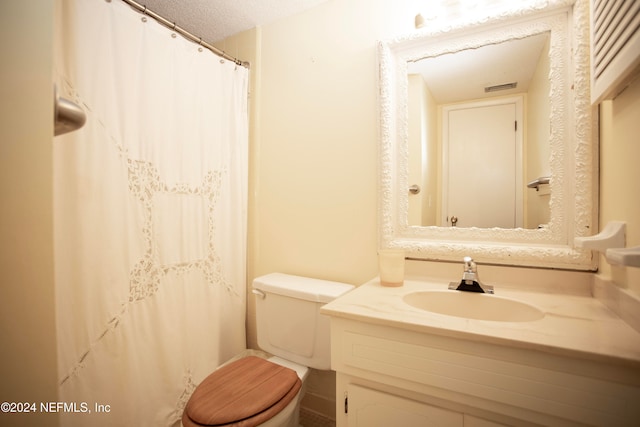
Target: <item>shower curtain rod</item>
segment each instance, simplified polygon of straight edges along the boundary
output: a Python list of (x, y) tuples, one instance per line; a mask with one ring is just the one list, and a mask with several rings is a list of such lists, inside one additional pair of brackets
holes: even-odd
[(122, 0), (133, 8), (145, 15), (146, 15), (154, 19), (166, 27), (180, 34), (189, 40), (198, 44), (203, 47), (208, 49), (218, 56), (231, 61), (238, 65), (249, 68), (250, 64), (246, 61), (242, 61), (230, 55), (210, 44), (202, 40), (202, 38), (195, 36), (181, 27), (177, 26), (175, 22), (172, 22), (150, 10), (144, 5), (142, 5), (133, 0)]

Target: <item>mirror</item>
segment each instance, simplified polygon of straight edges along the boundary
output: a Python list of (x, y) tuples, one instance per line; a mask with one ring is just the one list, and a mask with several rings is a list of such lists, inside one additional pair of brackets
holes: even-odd
[[(574, 238), (594, 234), (596, 225), (596, 140), (589, 98), (588, 0), (556, 0), (514, 7), (493, 17), (464, 17), (451, 26), (442, 21), (408, 36), (379, 44), (380, 114), (380, 246), (404, 248), (410, 258), (459, 262), (466, 255), (484, 263), (584, 270), (595, 270), (597, 265), (590, 251), (574, 247)], [(506, 154), (488, 156), (486, 145), (498, 137), (481, 127), (473, 128), (470, 123), (498, 120), (504, 113), (505, 123), (518, 121), (522, 127), (510, 129), (512, 145)], [(471, 77), (455, 74), (473, 67), (456, 65), (453, 69), (435, 62), (458, 60), (465, 56), (476, 67), (488, 59), (493, 76), (488, 78), (475, 68)], [(482, 92), (471, 95), (449, 94), (441, 89), (451, 86), (451, 76), (455, 89), (461, 89), (464, 82), (475, 82)], [(507, 209), (495, 209), (494, 193), (505, 190), (513, 199)], [(515, 67), (504, 62), (504, 51), (515, 46), (519, 57)], [(485, 98), (484, 88), (502, 85), (518, 81), (516, 87), (497, 93), (488, 88), (490, 98)], [(511, 68), (525, 70), (532, 78), (508, 76)], [(444, 71), (449, 80), (439, 83), (428, 72)], [(478, 169), (479, 177), (468, 181), (460, 178), (470, 169)], [(460, 202), (452, 203), (460, 187), (469, 191)], [(483, 210), (488, 212), (484, 219), (466, 220)], [(489, 164), (495, 156), (512, 163)], [(511, 218), (511, 222), (496, 222), (500, 215)], [(519, 55), (528, 50), (534, 51), (531, 58)], [(485, 115), (475, 119), (480, 109)], [(460, 127), (453, 125), (458, 122), (467, 123)]]
[[(408, 214), (409, 225), (455, 226), (462, 227), (538, 228), (549, 222), (550, 193), (546, 184), (527, 188), (527, 183), (549, 175), (549, 32), (526, 37), (408, 62), (408, 168), (410, 188)], [(471, 204), (477, 209), (465, 209)]]

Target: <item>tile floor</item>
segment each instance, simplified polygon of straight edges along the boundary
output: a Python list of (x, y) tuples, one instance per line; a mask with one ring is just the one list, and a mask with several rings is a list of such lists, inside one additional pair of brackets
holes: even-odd
[(307, 409), (301, 408), (300, 411), (300, 423), (302, 427), (335, 427), (336, 425), (335, 421), (315, 412), (311, 411)]

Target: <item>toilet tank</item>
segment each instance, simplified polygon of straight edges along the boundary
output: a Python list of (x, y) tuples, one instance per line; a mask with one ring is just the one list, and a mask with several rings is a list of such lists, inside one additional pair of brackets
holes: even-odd
[(342, 283), (277, 273), (273, 273), (253, 279), (253, 292), (256, 296), (256, 317), (258, 344), (261, 349), (272, 354), (302, 365), (321, 370), (330, 370), (330, 329), (328, 316), (321, 315), (319, 310), (325, 304), (352, 289), (352, 285)]

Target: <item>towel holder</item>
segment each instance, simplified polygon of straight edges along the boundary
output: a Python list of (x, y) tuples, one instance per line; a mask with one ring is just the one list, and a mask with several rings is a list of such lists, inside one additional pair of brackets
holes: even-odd
[(543, 176), (535, 179), (529, 182), (527, 185), (528, 188), (535, 188), (537, 192), (538, 190), (539, 192), (539, 186), (545, 184), (549, 184), (550, 182), (550, 177), (548, 176)]
[(574, 242), (575, 246), (598, 251), (605, 254), (608, 248), (621, 248), (625, 247), (625, 241), (626, 223), (622, 221), (609, 221), (599, 234), (586, 237), (575, 237)]
[(640, 267), (640, 245), (635, 247), (627, 248), (610, 248), (606, 250), (605, 255), (606, 259), (609, 264), (613, 264), (632, 267)]

